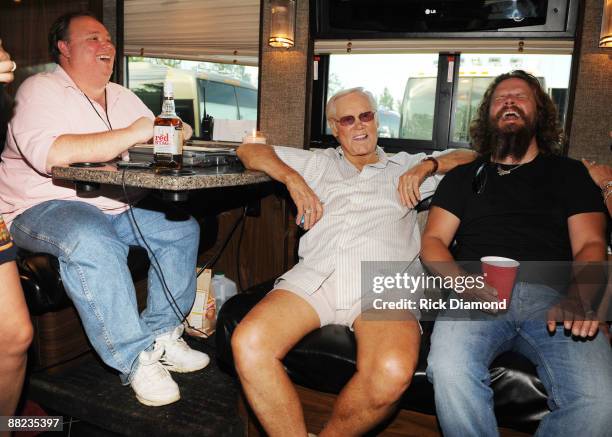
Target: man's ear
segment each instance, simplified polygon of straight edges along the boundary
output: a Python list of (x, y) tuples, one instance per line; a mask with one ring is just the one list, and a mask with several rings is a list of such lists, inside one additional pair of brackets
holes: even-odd
[(332, 135), (337, 138), (338, 136), (338, 132), (336, 124), (333, 120), (329, 119), (328, 118), (328, 123), (332, 132)]
[(57, 46), (59, 51), (64, 57), (69, 58), (70, 58), (70, 52), (67, 41), (61, 40), (57, 42)]

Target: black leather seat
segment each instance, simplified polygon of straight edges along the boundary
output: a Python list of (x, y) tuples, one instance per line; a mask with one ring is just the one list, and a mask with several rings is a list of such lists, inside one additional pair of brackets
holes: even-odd
[[(316, 390), (329, 393), (338, 393), (354, 373), (356, 352), (354, 335), (345, 327), (332, 325), (316, 330), (307, 336), (293, 348), (285, 358), (284, 363), (290, 377), (295, 383)], [(534, 365), (521, 355), (514, 353), (505, 353), (496, 359), (490, 367), (492, 386), (495, 396), (495, 409), (499, 426), (511, 428), (524, 432), (533, 433), (542, 417), (548, 413), (547, 396), (544, 387), (537, 377)], [(240, 321), (247, 313), (274, 285), (270, 282), (233, 297), (224, 304), (218, 316), (216, 336), (217, 356), (223, 368), (233, 370), (233, 361), (230, 341), (232, 333)], [(433, 322), (424, 322), (420, 356), (416, 373), (409, 388), (401, 400), (401, 408), (412, 410), (428, 414), (435, 414), (433, 387), (427, 379), (425, 372), (431, 332), (433, 327)]]
[[(19, 248), (17, 262), (22, 286), (30, 313), (35, 316), (50, 312), (54, 312), (68, 307), (72, 304), (64, 289), (59, 272), (59, 262), (55, 256), (44, 253), (32, 253)], [(128, 255), (128, 265), (132, 278), (135, 282), (146, 277), (149, 267), (149, 259), (145, 249), (137, 246), (131, 246)]]

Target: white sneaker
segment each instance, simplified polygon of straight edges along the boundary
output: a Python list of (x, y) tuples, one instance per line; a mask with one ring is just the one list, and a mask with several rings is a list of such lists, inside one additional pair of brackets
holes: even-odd
[(164, 352), (163, 347), (156, 344), (153, 350), (141, 352), (138, 359), (139, 364), (131, 382), (131, 386), (136, 394), (136, 398), (142, 403), (149, 406), (161, 406), (175, 402), (180, 399), (180, 394), (178, 386), (174, 381), (168, 371), (161, 363), (160, 360)]
[(160, 361), (166, 369), (175, 372), (184, 373), (196, 371), (204, 368), (209, 364), (210, 360), (209, 356), (202, 352), (190, 348), (185, 341), (181, 338), (184, 329), (183, 325), (179, 325), (171, 332), (158, 337), (155, 342), (156, 348), (158, 345), (163, 347), (164, 353)]

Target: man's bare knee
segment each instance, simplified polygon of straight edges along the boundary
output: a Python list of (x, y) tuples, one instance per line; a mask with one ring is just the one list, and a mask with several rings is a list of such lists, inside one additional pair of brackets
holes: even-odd
[(239, 374), (255, 367), (254, 364), (261, 364), (262, 362), (272, 360), (275, 356), (275, 352), (270, 346), (270, 342), (266, 340), (266, 336), (261, 325), (255, 323), (239, 324), (232, 335), (231, 344), (235, 364)]
[(382, 407), (390, 405), (398, 400), (409, 386), (416, 367), (416, 364), (412, 358), (406, 354), (391, 352), (387, 352), (378, 357), (370, 365), (363, 369), (364, 375), (367, 378), (370, 389), (372, 405), (375, 407)]

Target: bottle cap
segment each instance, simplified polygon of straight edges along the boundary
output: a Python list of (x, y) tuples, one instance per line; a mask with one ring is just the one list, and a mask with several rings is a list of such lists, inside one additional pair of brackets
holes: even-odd
[(165, 82), (164, 80), (163, 93), (164, 91), (164, 96), (173, 96), (173, 83), (167, 80)]
[(216, 272), (215, 272), (214, 276), (225, 276), (223, 271), (218, 271)]

